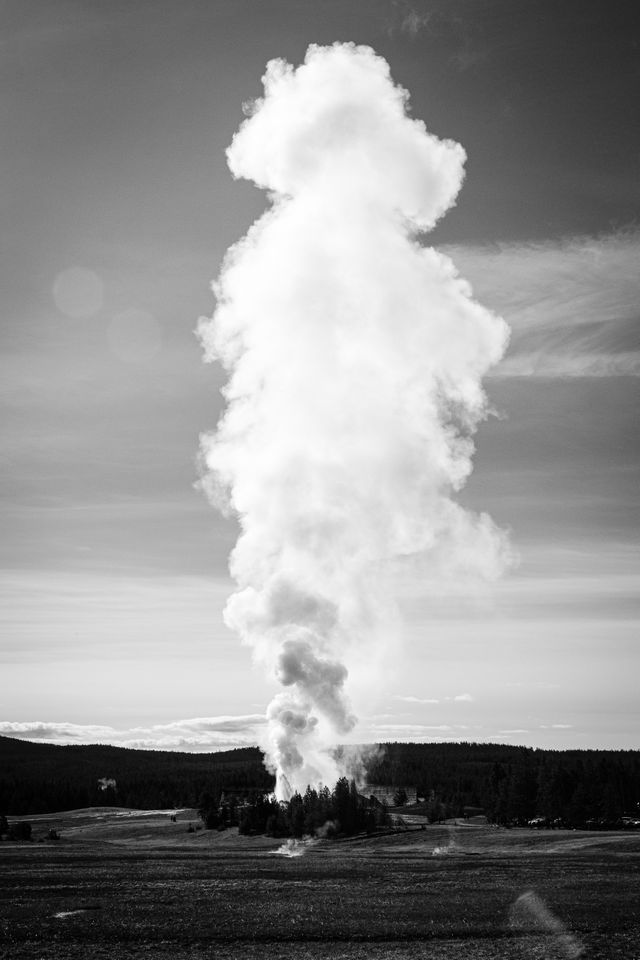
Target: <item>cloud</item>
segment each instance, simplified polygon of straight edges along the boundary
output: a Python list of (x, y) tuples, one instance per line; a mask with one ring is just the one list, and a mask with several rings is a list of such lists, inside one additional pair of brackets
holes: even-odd
[(631, 230), (598, 237), (579, 236), (552, 241), (471, 247), (450, 247), (445, 249), (463, 275), (473, 286), (474, 296), (503, 316), (511, 326), (512, 336), (506, 356), (490, 375), (494, 377), (589, 377), (640, 376), (640, 337), (638, 333), (640, 314), (640, 230)]
[(77, 744), (106, 743), (118, 746), (141, 749), (180, 750), (198, 752), (205, 752), (257, 744), (259, 728), (266, 722), (263, 714), (247, 714), (249, 715), (207, 717), (186, 719), (164, 724), (124, 729), (98, 725), (40, 721), (20, 722), (0, 721), (0, 735), (61, 745), (73, 743)]
[(441, 701), (439, 699), (429, 698), (421, 698), (414, 696), (405, 696), (395, 695), (391, 698), (401, 702), (409, 703), (422, 704), (437, 704)]
[[(179, 647), (182, 658), (210, 657), (212, 637), (228, 659), (233, 657), (235, 642), (224, 626), (212, 623), (211, 611), (221, 606), (228, 591), (228, 579), (210, 576), (155, 574), (128, 568), (117, 552), (94, 559), (91, 551), (71, 558), (77, 569), (37, 569), (19, 568), (0, 570), (0, 663), (81, 661), (87, 664), (98, 659), (147, 660), (152, 649), (155, 655), (172, 656)], [(78, 509), (78, 531), (84, 522), (92, 533), (94, 523), (113, 530), (114, 542), (126, 524), (133, 530), (147, 530), (169, 524), (169, 506), (163, 517), (159, 502), (147, 508), (124, 504), (119, 507)], [(35, 514), (45, 530), (49, 522), (46, 510)], [(64, 514), (55, 521), (55, 530), (64, 530)], [(182, 515), (182, 525), (187, 525), (190, 517), (185, 511)]]
[(50, 722), (42, 721), (22, 722), (0, 721), (0, 735), (21, 739), (40, 740), (50, 742), (109, 742), (108, 738), (116, 736), (117, 732), (113, 727), (97, 725), (81, 725), (65, 722)]
[(507, 682), (503, 685), (506, 687), (527, 688), (545, 690), (554, 690), (559, 689), (560, 685), (556, 682), (540, 681), (514, 681), (512, 682)]
[(382, 742), (392, 740), (398, 740), (418, 742), (427, 742), (432, 740), (455, 737), (471, 729), (467, 724), (451, 724), (445, 723), (435, 724), (392, 722), (371, 722), (367, 728), (367, 737), (377, 742)]
[(417, 724), (395, 723), (373, 724), (372, 729), (378, 737), (384, 738), (385, 736), (396, 735), (408, 738), (420, 738), (433, 732), (448, 733), (453, 732), (453, 726), (446, 724), (433, 725)]
[(438, 704), (444, 701), (463, 702), (471, 702), (475, 699), (470, 693), (463, 693), (455, 696), (446, 696), (442, 699), (432, 698), (421, 698), (410, 695), (394, 695), (392, 699), (403, 703), (420, 704)]
[(421, 31), (427, 27), (431, 18), (431, 12), (421, 12), (416, 9), (415, 5), (405, 0), (392, 0), (392, 19), (387, 31), (390, 36), (393, 36), (396, 32), (407, 35), (413, 40)]

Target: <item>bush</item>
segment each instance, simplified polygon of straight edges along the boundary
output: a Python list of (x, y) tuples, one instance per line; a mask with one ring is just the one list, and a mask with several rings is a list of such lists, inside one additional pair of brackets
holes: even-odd
[(408, 800), (408, 796), (406, 790), (401, 786), (394, 794), (394, 806), (399, 807), (405, 806)]
[(225, 825), (221, 818), (217, 809), (212, 809), (205, 811), (201, 811), (200, 815), (207, 830), (220, 829), (220, 828), (224, 829)]

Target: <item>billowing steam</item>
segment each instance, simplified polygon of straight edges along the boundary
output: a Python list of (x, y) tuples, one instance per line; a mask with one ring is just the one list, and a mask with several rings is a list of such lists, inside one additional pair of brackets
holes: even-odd
[(451, 499), (471, 474), (472, 433), (488, 411), (481, 378), (502, 356), (508, 335), (505, 323), (472, 300), (470, 289), (448, 258), (416, 241), (453, 203), (463, 180), (464, 151), (459, 144), (439, 140), (406, 113), (408, 94), (391, 81), (388, 65), (369, 48), (340, 44), (311, 48), (298, 70), (280, 59), (269, 62), (264, 79), (265, 97), (251, 104), (227, 154), (231, 172), (269, 191), (270, 208), (228, 252), (214, 290), (218, 301), (213, 319), (200, 322), (199, 332), (209, 360), (219, 359), (231, 374), (224, 392), (227, 404), (215, 434), (203, 438), (204, 485), (212, 500), (238, 517), (242, 531), (229, 563), (239, 589), (229, 600), (224, 617), (284, 687), (269, 706), (265, 750), (276, 773), (278, 796), (321, 782), (332, 784), (341, 772), (331, 748), (356, 725), (347, 694), (348, 663), (354, 652), (393, 642), (394, 607), (389, 586), (389, 571), (403, 559), (421, 554), (449, 572), (465, 566), (496, 576), (503, 565), (507, 541), (488, 516), (472, 516)]

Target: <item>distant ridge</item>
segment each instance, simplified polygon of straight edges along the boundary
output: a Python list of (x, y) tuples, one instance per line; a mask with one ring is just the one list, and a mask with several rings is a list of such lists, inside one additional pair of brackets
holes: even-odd
[(243, 790), (259, 788), (270, 791), (274, 781), (265, 768), (261, 751), (254, 746), (204, 754), (128, 748), (109, 745), (53, 745), (0, 736), (0, 812), (15, 814), (40, 813), (90, 806), (116, 805), (142, 809), (194, 806), (203, 792), (219, 793), (225, 789)]
[(87, 756), (129, 756), (136, 755), (141, 758), (150, 754), (157, 758), (174, 756), (211, 759), (220, 758), (223, 763), (233, 758), (246, 760), (263, 757), (261, 751), (256, 747), (243, 747), (205, 753), (193, 753), (185, 751), (164, 750), (149, 748), (134, 748), (104, 744), (70, 744), (60, 745), (13, 737), (0, 735), (0, 761), (17, 759), (31, 762), (36, 755), (41, 757), (50, 756), (59, 761), (63, 755), (59, 751), (75, 751), (77, 757), (87, 752)]
[[(481, 809), (495, 822), (526, 822), (533, 817), (576, 822), (614, 823), (624, 816), (640, 816), (640, 751), (575, 750), (555, 751), (492, 743), (384, 743), (367, 765), (363, 778), (369, 787), (377, 785), (390, 791), (402, 786), (410, 797), (421, 796), (434, 814), (445, 811), (449, 816), (462, 816), (470, 809)], [(97, 745), (59, 746), (0, 736), (0, 814), (23, 815), (99, 806), (117, 806), (141, 809), (163, 809), (199, 806), (203, 798), (218, 797), (227, 790), (246, 797), (272, 791), (275, 779), (265, 768), (261, 751), (254, 746), (203, 754)]]

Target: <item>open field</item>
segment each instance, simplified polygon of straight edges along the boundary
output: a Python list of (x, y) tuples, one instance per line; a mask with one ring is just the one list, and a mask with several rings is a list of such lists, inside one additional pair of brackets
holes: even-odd
[[(429, 826), (394, 835), (309, 845), (302, 856), (287, 857), (277, 853), (281, 841), (239, 837), (236, 831), (186, 833), (191, 812), (181, 812), (174, 824), (166, 812), (137, 812), (103, 809), (30, 819), (36, 843), (0, 843), (0, 955), (8, 960), (123, 960), (136, 957), (183, 960), (274, 957), (283, 960), (383, 960), (471, 958), (475, 960), (585, 957), (632, 960), (640, 959), (640, 835), (631, 833), (590, 833), (555, 831), (499, 830), (485, 826)], [(59, 842), (37, 842), (54, 825), (62, 837)]]

